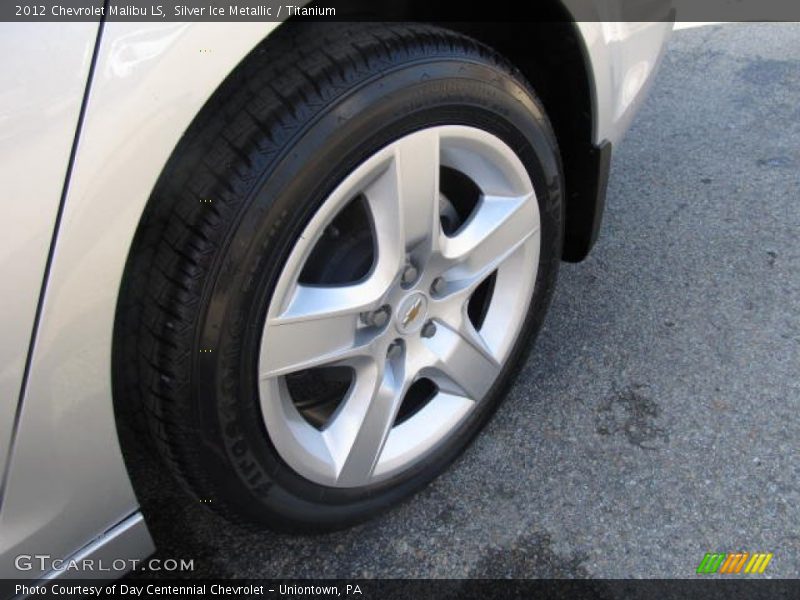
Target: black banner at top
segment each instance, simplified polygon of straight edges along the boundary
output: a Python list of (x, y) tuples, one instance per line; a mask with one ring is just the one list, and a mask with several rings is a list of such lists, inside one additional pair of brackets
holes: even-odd
[(404, 20), (436, 22), (505, 21), (685, 21), (689, 22), (730, 21), (800, 21), (800, 3), (796, 0), (531, 0), (470, 2), (445, 0), (321, 0), (309, 2), (280, 0), (3, 0), (0, 4), (0, 22), (130, 21), (163, 22), (274, 22), (290, 19), (341, 20)]

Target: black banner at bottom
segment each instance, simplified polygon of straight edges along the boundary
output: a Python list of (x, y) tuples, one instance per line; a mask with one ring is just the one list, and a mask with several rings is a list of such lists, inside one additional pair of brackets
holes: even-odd
[(0, 580), (0, 598), (28, 597), (33, 598), (192, 598), (243, 598), (318, 599), (322, 600), (345, 599), (366, 600), (478, 598), (482, 599), (545, 598), (649, 599), (668, 600), (674, 598), (732, 599), (738, 598), (779, 600), (800, 597), (800, 580), (711, 579), (705, 577), (696, 579), (672, 580), (531, 580), (507, 579), (454, 580), (450, 579), (378, 580), (194, 580), (124, 579), (120, 581), (68, 579), (43, 582)]

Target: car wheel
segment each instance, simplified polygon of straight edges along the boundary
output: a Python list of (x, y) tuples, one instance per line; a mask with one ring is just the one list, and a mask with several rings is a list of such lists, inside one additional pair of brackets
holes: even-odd
[(562, 175), (554, 136), (540, 102), (519, 73), (491, 50), (463, 36), (430, 25), (368, 24), (287, 25), (253, 52), (217, 92), (192, 125), (160, 179), (137, 234), (126, 275), (118, 334), (117, 375), (142, 403), (153, 438), (170, 468), (199, 500), (232, 519), (284, 530), (327, 530), (358, 522), (409, 496), (444, 471), (491, 416), (542, 322), (555, 282), (562, 244)]

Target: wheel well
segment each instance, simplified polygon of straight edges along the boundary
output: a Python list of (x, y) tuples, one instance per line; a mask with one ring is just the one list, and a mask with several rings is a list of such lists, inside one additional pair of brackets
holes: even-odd
[(597, 151), (592, 142), (593, 126), (593, 97), (589, 72), (585, 63), (583, 43), (575, 24), (564, 19), (556, 22), (486, 23), (446, 24), (496, 49), (515, 65), (531, 84), (542, 101), (555, 133), (561, 154), (565, 183), (566, 215), (563, 259), (573, 262), (581, 261), (588, 254), (596, 235), (596, 220), (598, 189), (604, 185), (597, 167)]
[(596, 211), (602, 211), (602, 202), (598, 205), (598, 192), (604, 193), (604, 182), (598, 170), (597, 148), (592, 143), (594, 112), (592, 82), (581, 35), (560, 0), (541, 0), (532, 7), (531, 22), (481, 22), (476, 18), (471, 22), (442, 21), (443, 11), (428, 0), (395, 0), (384, 2), (369, 0), (346, 0), (337, 7), (337, 18), (431, 21), (438, 25), (470, 36), (498, 51), (516, 66), (537, 92), (552, 123), (560, 149), (564, 171), (566, 194), (566, 220), (563, 258), (576, 263), (586, 257), (596, 235)]

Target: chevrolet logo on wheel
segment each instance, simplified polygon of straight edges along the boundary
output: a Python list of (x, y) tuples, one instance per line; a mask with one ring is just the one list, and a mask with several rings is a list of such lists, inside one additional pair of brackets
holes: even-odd
[(402, 321), (403, 327), (407, 327), (416, 320), (420, 313), (422, 308), (422, 298), (417, 298), (407, 312), (404, 317)]

